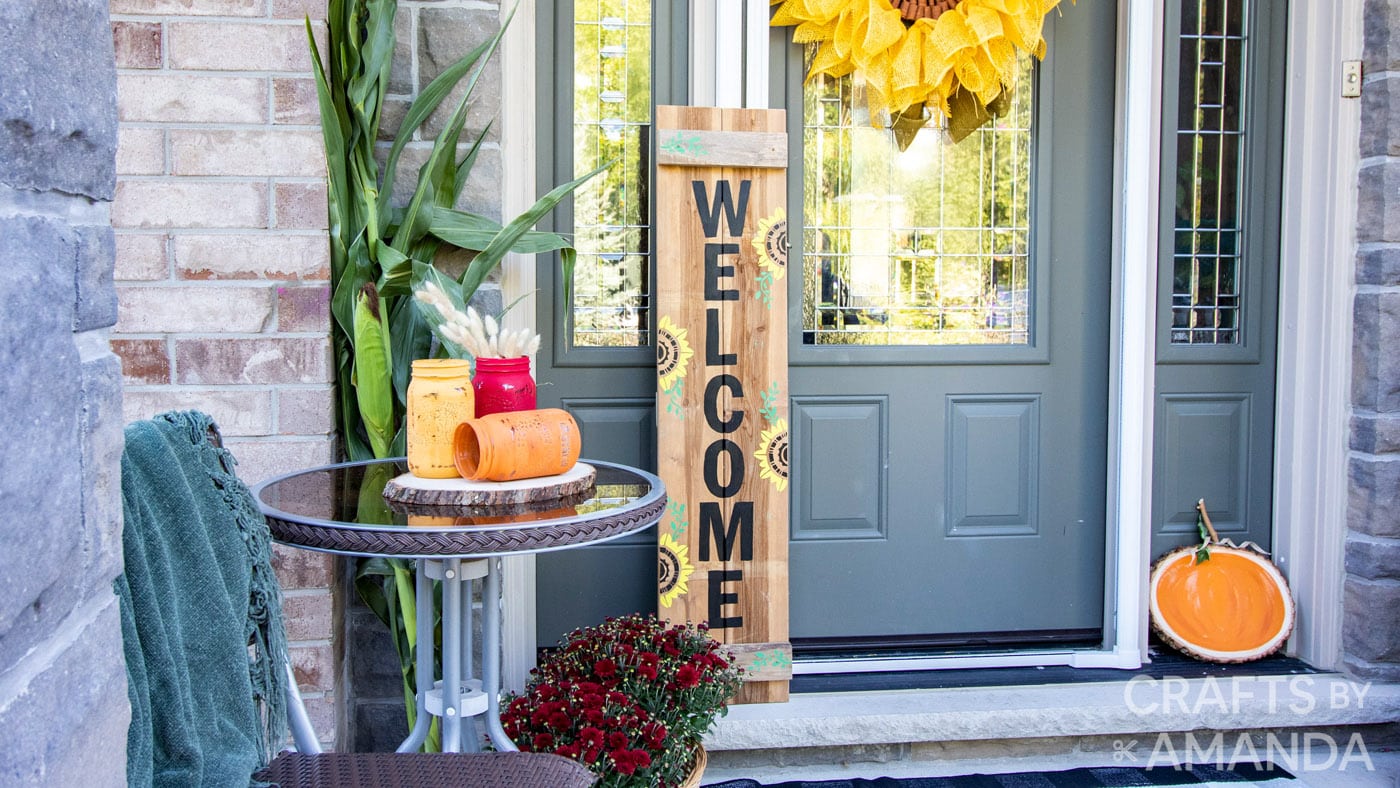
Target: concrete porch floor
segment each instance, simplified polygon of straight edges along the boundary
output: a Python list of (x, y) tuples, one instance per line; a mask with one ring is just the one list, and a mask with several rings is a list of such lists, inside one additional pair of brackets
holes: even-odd
[(794, 695), (787, 704), (734, 706), (705, 741), (711, 757), (704, 784), (749, 777), (762, 783), (886, 776), (907, 777), (1059, 770), (1112, 765), (1165, 768), (1190, 761), (1217, 765), (1254, 760), (1273, 761), (1298, 779), (1268, 784), (1349, 788), (1400, 788), (1400, 685), (1358, 682), (1337, 674), (1190, 679), (1141, 677), (1123, 682)]

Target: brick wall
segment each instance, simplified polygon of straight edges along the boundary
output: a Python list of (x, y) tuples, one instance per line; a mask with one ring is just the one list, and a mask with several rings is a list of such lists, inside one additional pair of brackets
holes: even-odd
[(120, 371), (105, 339), (117, 313), (112, 283), (113, 247), (109, 219), (117, 129), (112, 56), (105, 0), (8, 0), (0, 4), (0, 245), (0, 310), (6, 317), (0, 330), (0, 360), (6, 373), (0, 386), (0, 422), (6, 439), (0, 445), (0, 553), (7, 565), (0, 573), (0, 726), (7, 734), (0, 758), (0, 785), (126, 785), (124, 742), (130, 718), (118, 607), (111, 583), (121, 569), (119, 461), (122, 448)]
[(1368, 678), (1400, 680), (1400, 356), (1395, 349), (1400, 343), (1400, 116), (1400, 0), (1367, 0), (1364, 21), (1365, 38), (1358, 207), (1358, 252), (1356, 280), (1349, 507), (1346, 561), (1344, 636), (1345, 665), (1353, 673)]
[(333, 459), (328, 327), (329, 269), (323, 177), (324, 165), (302, 15), (322, 13), (319, 2), (279, 0), (111, 0), (113, 38), (116, 50), (120, 128), (113, 224), (117, 232), (116, 275), (120, 307), (113, 346), (124, 361), (127, 419), (141, 418), (171, 408), (201, 408), (216, 417), (247, 481)]
[[(119, 129), (116, 196), (111, 219), (116, 230), (116, 284), (120, 309), (111, 345), (123, 361), (125, 420), (136, 420), (169, 409), (200, 409), (216, 418), (246, 482), (334, 459), (328, 306), (329, 272), (323, 154), (303, 16), (323, 16), (324, 0), (110, 0), (111, 32), (117, 67)], [(285, 596), (293, 662), (318, 734), (327, 742), (335, 741), (334, 560), (326, 556), (278, 547), (276, 561)]]
[[(324, 0), (110, 0), (112, 37), (116, 52), (120, 129), (113, 224), (116, 229), (116, 280), (120, 310), (111, 345), (123, 362), (126, 420), (138, 419), (172, 408), (202, 409), (216, 418), (247, 482), (335, 459), (324, 159), (303, 19), (309, 15), (324, 53)], [(349, 747), (387, 748), (384, 723), (404, 724), (397, 664), (381, 625), (353, 599), (347, 568), (324, 556), (279, 547), (277, 557), (299, 679), (319, 735), (328, 742), (350, 730)], [(499, 5), (471, 0), (399, 0), (393, 82), (385, 107), (386, 136), (391, 135), (418, 89), (498, 28)], [(500, 153), (494, 130), (467, 184), (461, 207), (500, 218)], [(492, 64), (478, 88), (467, 135), (497, 115), (500, 91), (500, 64)], [(401, 161), (397, 194), (401, 202), (447, 113), (441, 110), (424, 127), (428, 139), (410, 144)], [(487, 287), (484, 304), (499, 310), (499, 292)], [(354, 643), (348, 659), (340, 645)]]

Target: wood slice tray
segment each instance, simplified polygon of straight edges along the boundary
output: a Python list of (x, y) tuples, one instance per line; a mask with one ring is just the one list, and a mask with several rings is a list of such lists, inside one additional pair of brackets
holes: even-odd
[(492, 507), (555, 500), (579, 494), (590, 489), (596, 481), (596, 469), (587, 463), (578, 463), (566, 473), (552, 476), (504, 482), (475, 481), (462, 478), (438, 479), (421, 478), (409, 473), (398, 476), (388, 482), (384, 489), (384, 497), (395, 502), (422, 505)]

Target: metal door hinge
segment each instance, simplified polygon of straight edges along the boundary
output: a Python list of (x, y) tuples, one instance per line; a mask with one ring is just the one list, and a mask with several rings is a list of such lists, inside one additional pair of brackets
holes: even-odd
[(1360, 98), (1362, 85), (1362, 62), (1358, 60), (1347, 60), (1342, 63), (1342, 79), (1341, 96), (1345, 98)]

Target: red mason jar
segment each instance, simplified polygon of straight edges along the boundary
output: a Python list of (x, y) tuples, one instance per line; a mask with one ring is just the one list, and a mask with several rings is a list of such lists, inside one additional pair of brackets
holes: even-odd
[(530, 363), (528, 355), (512, 358), (477, 358), (473, 386), (475, 394), (475, 418), (497, 413), (536, 409), (536, 385), (530, 373)]

